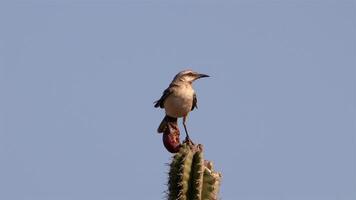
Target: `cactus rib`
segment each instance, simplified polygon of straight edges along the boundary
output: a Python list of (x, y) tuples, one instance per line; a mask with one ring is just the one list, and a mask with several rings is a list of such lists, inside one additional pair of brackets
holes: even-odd
[(221, 179), (221, 174), (213, 171), (212, 162), (208, 161), (204, 161), (203, 154), (203, 150), (202, 145), (195, 146), (188, 143), (184, 143), (181, 147), (178, 153), (174, 155), (172, 161), (170, 165), (168, 187), (168, 200), (214, 200), (218, 199), (218, 195)]

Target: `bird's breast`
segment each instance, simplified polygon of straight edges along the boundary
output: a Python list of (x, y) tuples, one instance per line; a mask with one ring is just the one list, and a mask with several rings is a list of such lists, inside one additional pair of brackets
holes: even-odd
[(191, 88), (181, 88), (183, 89), (179, 89), (175, 90), (170, 96), (169, 95), (165, 101), (164, 106), (167, 115), (168, 115), (172, 117), (181, 117), (185, 116), (190, 112), (192, 107), (193, 101), (194, 90)]

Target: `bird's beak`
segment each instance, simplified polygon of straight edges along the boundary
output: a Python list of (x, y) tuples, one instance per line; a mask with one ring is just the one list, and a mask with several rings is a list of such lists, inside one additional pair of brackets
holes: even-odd
[(198, 74), (197, 79), (201, 78), (210, 77), (209, 75), (203, 74)]

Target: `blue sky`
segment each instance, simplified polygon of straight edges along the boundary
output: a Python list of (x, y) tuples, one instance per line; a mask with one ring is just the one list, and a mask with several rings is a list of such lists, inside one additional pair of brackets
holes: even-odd
[(187, 1), (147, 1), (81, 0), (67, 1), (51, 0), (7, 1), (2, 0), (0, 7), (0, 199), (13, 200), (64, 200), (163, 199), (170, 155), (163, 147), (161, 135), (156, 134), (156, 128), (164, 115), (162, 110), (153, 108), (153, 101), (157, 99), (178, 71), (189, 68), (212, 76), (195, 83), (199, 106), (188, 118), (188, 127), (193, 140), (204, 145), (206, 159), (213, 160), (217, 170), (224, 174), (220, 197), (226, 200), (354, 200), (356, 196), (356, 2), (349, 0), (323, 0), (297, 1), (293, 0)]

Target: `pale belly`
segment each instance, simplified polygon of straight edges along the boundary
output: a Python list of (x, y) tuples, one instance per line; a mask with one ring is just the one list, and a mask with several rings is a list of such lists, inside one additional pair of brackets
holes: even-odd
[(180, 96), (170, 95), (165, 101), (164, 106), (166, 114), (169, 116), (178, 118), (181, 117), (188, 115), (188, 114), (191, 110), (193, 101), (193, 93), (187, 93), (189, 94), (179, 95)]

